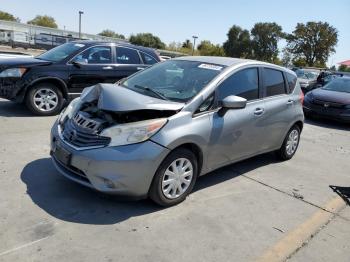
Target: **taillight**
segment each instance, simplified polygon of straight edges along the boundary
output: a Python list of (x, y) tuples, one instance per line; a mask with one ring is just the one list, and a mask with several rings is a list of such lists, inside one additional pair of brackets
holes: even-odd
[(304, 94), (301, 90), (300, 99), (300, 101), (303, 106), (304, 98)]

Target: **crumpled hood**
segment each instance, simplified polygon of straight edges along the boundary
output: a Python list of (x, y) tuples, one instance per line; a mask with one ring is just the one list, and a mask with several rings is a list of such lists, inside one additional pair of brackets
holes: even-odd
[(138, 110), (172, 110), (176, 111), (181, 109), (185, 105), (182, 103), (168, 101), (144, 95), (138, 93), (127, 88), (120, 86), (116, 84), (98, 84), (84, 89), (81, 95), (81, 100), (84, 102), (90, 102), (98, 100), (97, 107), (102, 110), (117, 112), (133, 111)]
[(42, 65), (48, 65), (52, 63), (53, 62), (38, 59), (29, 57), (21, 57), (17, 58), (10, 58), (12, 59), (4, 58), (0, 58), (0, 68), (3, 70), (8, 68), (21, 67), (30, 67)]

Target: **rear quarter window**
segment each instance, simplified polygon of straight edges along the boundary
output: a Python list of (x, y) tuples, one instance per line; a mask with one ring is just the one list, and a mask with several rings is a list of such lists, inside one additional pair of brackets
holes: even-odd
[(286, 73), (289, 90), (289, 93), (292, 93), (294, 90), (296, 86), (297, 81), (297, 77), (295, 75), (288, 73)]

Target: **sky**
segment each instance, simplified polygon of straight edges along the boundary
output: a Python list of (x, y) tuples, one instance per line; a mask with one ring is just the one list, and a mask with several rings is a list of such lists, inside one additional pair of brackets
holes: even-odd
[[(256, 0), (223, 0), (211, 1), (179, 0), (175, 1), (157, 0), (126, 0), (122, 1), (116, 0), (74, 0), (66, 1), (50, 0), (46, 1), (32, 0), (0, 0), (0, 10), (8, 12), (20, 18), (22, 22), (26, 22), (38, 15), (49, 15), (54, 17), (59, 27), (78, 32), (78, 10), (83, 11), (82, 22), (82, 32), (96, 34), (105, 29), (109, 29), (127, 36), (141, 32), (150, 32), (160, 37), (162, 41), (168, 44), (173, 41), (182, 42), (186, 39), (192, 39), (192, 35), (197, 35), (200, 40), (209, 40), (214, 43), (221, 44), (226, 41), (229, 28), (233, 25), (238, 25), (245, 29), (250, 30), (256, 22), (275, 22), (281, 26), (285, 32), (291, 33), (298, 22), (318, 21), (327, 22), (338, 29), (339, 36), (335, 54), (330, 57), (328, 63), (329, 67), (342, 61), (350, 59), (350, 0), (335, 0), (331, 1), (321, 0), (296, 0), (288, 1), (266, 0), (262, 1)], [(282, 48), (284, 43), (282, 42), (278, 45)]]

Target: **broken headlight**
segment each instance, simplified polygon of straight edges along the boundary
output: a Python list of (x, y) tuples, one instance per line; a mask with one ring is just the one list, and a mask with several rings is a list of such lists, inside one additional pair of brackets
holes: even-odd
[(117, 146), (137, 143), (142, 142), (148, 139), (156, 133), (166, 124), (167, 120), (166, 118), (160, 118), (162, 119), (157, 119), (141, 121), (132, 123), (122, 124), (113, 126), (102, 131), (100, 135), (111, 138), (110, 146)]
[(69, 105), (67, 106), (65, 110), (63, 110), (59, 117), (59, 122), (60, 124), (64, 122), (67, 117), (70, 119), (71, 118), (72, 118), (79, 109), (81, 104), (81, 101), (79, 97), (71, 101)]
[(0, 78), (21, 78), (22, 76), (27, 70), (26, 68), (10, 68), (5, 70), (0, 73)]

